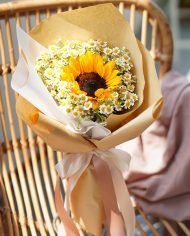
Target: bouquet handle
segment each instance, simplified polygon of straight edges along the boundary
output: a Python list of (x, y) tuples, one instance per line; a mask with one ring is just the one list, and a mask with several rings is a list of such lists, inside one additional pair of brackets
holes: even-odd
[[(129, 230), (129, 235), (132, 235), (130, 230), (131, 226), (128, 228), (129, 224), (126, 224), (125, 214), (123, 214), (123, 210), (118, 208), (123, 206), (120, 196), (119, 199), (115, 186), (116, 184), (113, 178), (113, 171), (115, 177), (117, 180), (117, 185), (120, 184), (123, 186), (121, 183), (123, 180), (122, 175), (118, 175), (118, 169), (115, 167), (111, 169), (106, 161), (102, 159), (99, 155), (92, 155), (91, 164), (93, 165), (97, 180), (97, 182), (100, 188), (100, 192), (102, 199), (105, 215), (105, 226), (107, 230), (108, 235), (113, 236), (117, 235), (124, 236), (125, 234), (125, 230)], [(80, 234), (75, 224), (67, 212), (64, 207), (64, 202), (61, 195), (60, 182), (60, 178), (58, 177), (55, 190), (55, 203), (57, 212), (64, 226), (66, 233), (66, 235), (71, 236), (79, 236)], [(127, 218), (131, 216), (129, 210), (125, 213), (129, 214)], [(126, 188), (125, 184), (123, 188)], [(120, 204), (118, 205), (118, 199)], [(128, 201), (127, 205), (130, 204)], [(127, 195), (125, 201), (127, 200)], [(128, 210), (130, 209), (128, 206)]]

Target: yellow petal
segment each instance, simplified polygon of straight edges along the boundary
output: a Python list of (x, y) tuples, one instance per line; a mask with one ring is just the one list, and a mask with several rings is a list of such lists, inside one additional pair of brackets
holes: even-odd
[(78, 60), (79, 59), (71, 58), (70, 59), (70, 65), (69, 65), (71, 70), (74, 74), (75, 78), (80, 74), (80, 64)]
[(98, 73), (101, 77), (103, 77), (104, 71), (103, 59), (102, 58), (99, 54), (97, 54), (94, 61), (94, 72)]
[(109, 98), (111, 93), (110, 92), (108, 89), (99, 88), (101, 89), (96, 90), (95, 95), (96, 96), (98, 101), (102, 101), (106, 99), (107, 98)]
[(67, 73), (63, 72), (60, 76), (60, 79), (68, 82), (73, 82), (75, 78), (74, 77), (72, 73)]
[(79, 58), (81, 72), (83, 73), (86, 72), (86, 59), (85, 55), (84, 55)]
[(72, 92), (76, 94), (85, 94), (86, 96), (86, 92), (81, 90), (80, 89), (80, 88), (77, 82), (74, 82), (74, 87), (72, 88)]
[(87, 71), (85, 72), (93, 72), (93, 54), (91, 52), (87, 52), (86, 57), (87, 55), (86, 59), (87, 65), (87, 69), (86, 67)]
[(106, 79), (106, 84), (109, 85), (110, 84), (110, 80), (111, 81), (116, 77), (119, 72), (118, 70), (113, 70), (115, 71), (112, 71), (111, 75), (107, 78)]
[(92, 100), (91, 102), (92, 104), (92, 108), (94, 111), (98, 109), (98, 102), (96, 100)]
[(100, 55), (99, 54), (95, 54), (93, 58), (93, 72), (98, 72), (96, 70), (98, 62), (100, 59)]
[(118, 86), (121, 82), (121, 78), (118, 76), (113, 77), (110, 81), (109, 79), (109, 82), (107, 84), (107, 86), (111, 87), (110, 86), (112, 87), (113, 86)]
[(113, 61), (111, 61), (107, 63), (106, 64), (104, 67), (105, 71), (104, 76), (105, 78), (109, 78), (109, 77), (111, 74), (115, 66), (115, 62)]
[(99, 97), (104, 93), (105, 89), (101, 88), (95, 91), (95, 96), (98, 97)]
[(97, 69), (96, 69), (98, 74), (103, 78), (104, 76), (104, 72), (105, 72), (103, 64), (99, 61), (97, 65)]
[(83, 73), (93, 72), (93, 54), (91, 52), (87, 52), (86, 54), (81, 56), (79, 59), (81, 71)]
[(73, 65), (69, 65), (65, 71), (64, 69), (65, 72), (73, 74), (73, 77), (75, 78), (81, 73), (79, 72), (78, 72), (76, 67)]

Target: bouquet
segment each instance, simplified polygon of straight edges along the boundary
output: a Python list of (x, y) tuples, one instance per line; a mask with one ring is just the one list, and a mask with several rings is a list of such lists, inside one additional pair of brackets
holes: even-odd
[(59, 177), (55, 189), (55, 203), (58, 214), (62, 222), (57, 230), (60, 235), (81, 235), (85, 232), (97, 236), (101, 235), (103, 225), (107, 230), (108, 234), (122, 236), (127, 230), (127, 235), (134, 235), (135, 219), (129, 195), (121, 174), (128, 168), (130, 160), (128, 153), (118, 149), (116, 146), (139, 135), (145, 129), (158, 117), (162, 104), (162, 98), (153, 60), (148, 52), (136, 38), (124, 18), (112, 4), (102, 4), (96, 6), (60, 13), (45, 20), (35, 27), (29, 35), (17, 26), (17, 34), (21, 52), (17, 67), (12, 80), (12, 87), (19, 94), (16, 105), (18, 115), (50, 146), (55, 150), (63, 152), (63, 159), (56, 166), (59, 176), (66, 181), (65, 204), (62, 200)]

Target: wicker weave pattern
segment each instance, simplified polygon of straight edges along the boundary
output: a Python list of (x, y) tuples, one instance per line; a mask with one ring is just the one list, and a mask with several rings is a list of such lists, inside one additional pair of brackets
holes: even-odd
[[(15, 110), (15, 98), (17, 95), (12, 92), (10, 88), (10, 83), (11, 75), (14, 71), (18, 57), (18, 51), (15, 33), (15, 25), (16, 23), (29, 32), (32, 27), (43, 19), (58, 12), (101, 3), (108, 1), (96, 0), (63, 0), (31, 1), (4, 4), (0, 4), (0, 108), (0, 164), (1, 168), (0, 175), (0, 191), (2, 195), (4, 207), (0, 211), (0, 235), (12, 235), (16, 236), (23, 235), (56, 235), (53, 224), (53, 219), (56, 215), (53, 193), (56, 179), (55, 164), (58, 160), (61, 160), (61, 153), (55, 152), (38, 137), (34, 135), (29, 127), (26, 127), (24, 123), (16, 117)], [(124, 14), (128, 8), (130, 25), (135, 32), (136, 26), (136, 15), (142, 18), (140, 41), (150, 49), (151, 53), (158, 65), (160, 76), (170, 69), (172, 60), (173, 44), (170, 30), (165, 17), (159, 9), (151, 3), (144, 1), (126, 0), (121, 2), (117, 1), (112, 1), (119, 9)], [(136, 206), (136, 213), (141, 217), (136, 226), (140, 235), (146, 235), (146, 231), (141, 224), (142, 219), (153, 235), (160, 235), (155, 226), (155, 222), (159, 222), (171, 235), (178, 235), (170, 222), (163, 219), (158, 219), (150, 220), (144, 213), (139, 206)], [(190, 235), (190, 231), (186, 225), (182, 223), (175, 223), (175, 227), (181, 228), (185, 235)], [(148, 30), (150, 30), (151, 41), (147, 45), (148, 34)]]

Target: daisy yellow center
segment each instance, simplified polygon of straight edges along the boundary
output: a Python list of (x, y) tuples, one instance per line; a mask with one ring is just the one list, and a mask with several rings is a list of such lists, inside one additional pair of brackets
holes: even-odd
[(106, 82), (99, 74), (92, 72), (88, 73), (84, 73), (77, 76), (76, 80), (78, 83), (81, 90), (86, 92), (87, 94), (87, 96), (94, 97), (95, 97), (95, 93), (98, 89), (102, 88), (106, 89), (107, 87)]

